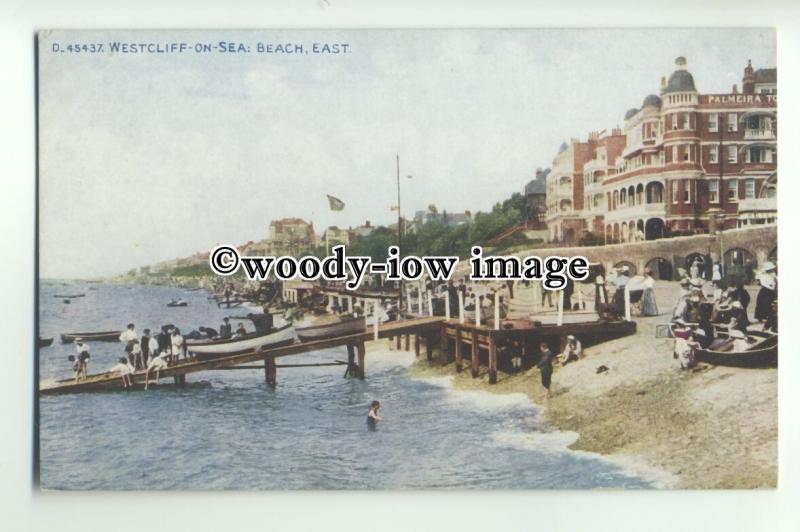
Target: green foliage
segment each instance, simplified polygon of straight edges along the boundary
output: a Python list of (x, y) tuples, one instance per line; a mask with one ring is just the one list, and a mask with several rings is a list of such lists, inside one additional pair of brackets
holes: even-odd
[(209, 265), (207, 262), (190, 265), (176, 267), (170, 272), (172, 276), (181, 277), (205, 277), (213, 275)]
[[(515, 193), (505, 201), (495, 204), (489, 213), (477, 213), (470, 223), (454, 226), (448, 226), (438, 220), (428, 222), (417, 227), (416, 233), (404, 235), (402, 246), (402, 255), (439, 255), (468, 257), (471, 245), (484, 245), (490, 240), (512, 227), (524, 222), (528, 218), (530, 206), (527, 199), (523, 194)], [(387, 247), (397, 244), (397, 231), (384, 227), (379, 227), (368, 236), (355, 238), (348, 247), (348, 254), (369, 256), (378, 261), (385, 260)], [(525, 244), (526, 239), (522, 235), (513, 237), (509, 243), (503, 242), (502, 247)]]

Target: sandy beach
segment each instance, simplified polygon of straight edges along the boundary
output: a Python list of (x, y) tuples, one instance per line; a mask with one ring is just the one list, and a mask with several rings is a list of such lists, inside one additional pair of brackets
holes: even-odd
[[(451, 375), (456, 389), (483, 389), (497, 393), (524, 393), (543, 410), (545, 418), (555, 430), (576, 432), (578, 436), (569, 448), (604, 455), (646, 478), (660, 488), (771, 488), (777, 485), (778, 439), (777, 369), (742, 369), (701, 365), (689, 371), (681, 370), (672, 356), (673, 339), (656, 337), (656, 326), (668, 322), (668, 314), (677, 290), (677, 283), (658, 283), (657, 297), (662, 316), (637, 319), (637, 334), (587, 348), (582, 360), (554, 369), (554, 396), (548, 400), (544, 398), (537, 368), (514, 375), (499, 373), (497, 385), (489, 386), (485, 367), (478, 379), (472, 379), (468, 371), (456, 374), (453, 364), (443, 366), (422, 358), (410, 369), (417, 376)], [(609, 370), (599, 374), (595, 371), (603, 364)]]

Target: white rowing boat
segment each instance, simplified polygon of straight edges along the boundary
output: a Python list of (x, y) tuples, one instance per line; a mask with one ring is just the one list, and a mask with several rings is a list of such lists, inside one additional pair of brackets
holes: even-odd
[(275, 347), (292, 344), (296, 338), (292, 324), (288, 324), (280, 328), (272, 330), (266, 333), (255, 333), (239, 338), (220, 340), (187, 341), (186, 344), (188, 352), (202, 358), (226, 356), (248, 352), (270, 347)]

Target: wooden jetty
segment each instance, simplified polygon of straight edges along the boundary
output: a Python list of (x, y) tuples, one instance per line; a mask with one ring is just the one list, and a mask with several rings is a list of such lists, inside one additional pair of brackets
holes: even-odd
[[(440, 358), (443, 364), (454, 361), (457, 373), (463, 371), (465, 358), (469, 358), (472, 377), (477, 379), (483, 350), (491, 384), (495, 384), (497, 380), (498, 354), (502, 352), (509, 360), (512, 355), (539, 360), (539, 343), (547, 343), (551, 349), (559, 353), (564, 350), (567, 335), (575, 335), (581, 342), (583, 347), (636, 333), (636, 325), (635, 321), (593, 321), (562, 324), (543, 324), (528, 320), (501, 320), (499, 329), (468, 322), (463, 323), (456, 319), (448, 319), (441, 324)], [(415, 354), (419, 357), (419, 337), (415, 341)], [(432, 351), (429, 347), (427, 353), (429, 361), (433, 359)]]
[[(406, 336), (412, 334), (428, 338), (429, 343), (438, 335), (443, 318), (439, 317), (424, 317), (413, 319), (384, 323), (377, 327), (371, 327), (363, 332), (311, 342), (297, 342), (291, 345), (266, 349), (208, 360), (183, 360), (160, 371), (160, 378), (172, 377), (176, 385), (184, 385), (186, 374), (228, 368), (256, 362), (263, 362), (266, 383), (273, 388), (277, 382), (277, 368), (276, 359), (288, 356), (342, 346), (346, 346), (348, 351), (347, 374), (361, 379), (365, 378), (366, 342), (375, 339)], [(91, 375), (78, 381), (73, 378), (56, 381), (53, 385), (41, 387), (39, 391), (43, 394), (53, 394), (97, 391), (123, 388), (121, 375), (108, 373)], [(140, 370), (131, 375), (135, 388), (144, 387), (145, 371)], [(151, 370), (150, 376), (153, 380), (156, 376)]]
[[(205, 371), (231, 369), (256, 362), (263, 363), (266, 383), (274, 389), (277, 382), (277, 368), (308, 367), (308, 364), (276, 365), (276, 359), (346, 345), (348, 354), (346, 375), (365, 379), (366, 341), (393, 337), (399, 350), (403, 339), (405, 350), (409, 351), (412, 335), (416, 355), (420, 357), (421, 345), (425, 344), (428, 359), (433, 361), (434, 349), (438, 345), (441, 363), (454, 361), (457, 373), (463, 370), (465, 358), (469, 358), (472, 377), (478, 377), (481, 361), (485, 362), (491, 385), (497, 382), (498, 360), (507, 361), (513, 356), (519, 356), (528, 361), (539, 359), (539, 343), (546, 342), (552, 350), (563, 351), (567, 335), (576, 335), (584, 347), (636, 333), (636, 323), (631, 320), (630, 302), (627, 291), (625, 295), (625, 319), (615, 321), (587, 320), (564, 323), (563, 291), (560, 295), (556, 323), (544, 323), (530, 319), (500, 319), (498, 297), (495, 292), (494, 318), (481, 323), (481, 312), (465, 311), (463, 298), (459, 293), (458, 318), (451, 318), (449, 299), (445, 298), (445, 316), (435, 316), (432, 294), (428, 291), (425, 297), (420, 289), (415, 306), (409, 297), (405, 319), (380, 324), (376, 318), (363, 332), (269, 348), (206, 360), (187, 359), (161, 370), (159, 378), (172, 378), (177, 386), (183, 385), (187, 374)], [(64, 379), (39, 389), (42, 394), (71, 393), (122, 388), (122, 375), (104, 373), (89, 376), (82, 380)], [(134, 388), (144, 387), (145, 371), (141, 370), (131, 375)], [(311, 364), (317, 366), (343, 364), (338, 362)], [(417, 314), (408, 313), (416, 307)], [(252, 365), (245, 369), (255, 369)]]

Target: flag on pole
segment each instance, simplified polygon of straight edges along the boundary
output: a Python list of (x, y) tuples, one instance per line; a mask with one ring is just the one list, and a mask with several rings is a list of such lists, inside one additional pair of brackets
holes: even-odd
[(345, 208), (345, 203), (341, 200), (337, 198), (330, 195), (327, 195), (331, 211), (341, 211)]

